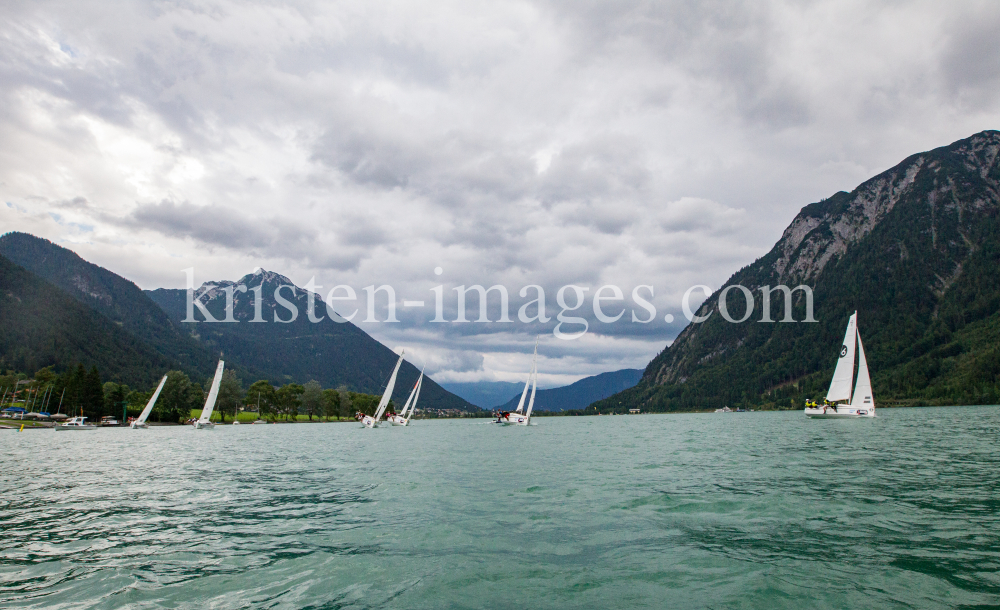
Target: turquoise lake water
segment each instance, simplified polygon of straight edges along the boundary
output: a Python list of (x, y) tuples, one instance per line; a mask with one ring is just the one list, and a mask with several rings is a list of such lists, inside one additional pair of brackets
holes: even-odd
[(368, 430), (352, 424), (241, 426), (198, 432), (187, 426), (78, 432), (0, 430), (3, 459), (0, 490), (0, 606), (44, 608), (928, 608), (1000, 606), (1000, 410), (996, 406), (882, 410), (874, 421), (809, 420), (799, 412), (540, 418), (529, 428), (495, 426), (482, 420), (414, 421), (412, 427)]

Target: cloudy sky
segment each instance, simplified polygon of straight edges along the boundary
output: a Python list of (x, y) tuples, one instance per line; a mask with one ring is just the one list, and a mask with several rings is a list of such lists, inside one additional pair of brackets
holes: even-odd
[[(139, 2), (7, 0), (0, 32), (0, 227), (46, 237), (147, 288), (184, 286), (183, 268), (194, 267), (197, 281), (236, 279), (258, 267), (283, 273), (299, 285), (351, 285), (359, 294), (357, 321), (365, 317), (364, 286), (389, 284), (396, 290), (398, 324), (360, 322), (361, 327), (391, 347), (404, 347), (440, 381), (515, 380), (525, 372), (536, 332), (541, 334), (541, 380), (551, 385), (608, 370), (644, 366), (682, 328), (681, 295), (695, 283), (717, 288), (731, 273), (767, 251), (801, 207), (891, 167), (908, 155), (1000, 126), (1000, 3), (985, 2), (490, 2)], [(564, 285), (584, 286), (589, 333), (571, 342), (553, 337), (553, 325), (518, 321), (519, 290), (530, 283), (544, 287), (549, 317), (559, 312), (555, 293)], [(511, 323), (433, 323), (434, 287), (441, 284), (447, 320), (455, 320), (456, 285), (505, 285), (511, 297)], [(592, 295), (605, 283), (620, 287), (625, 301), (604, 303), (615, 323), (599, 322), (592, 309)], [(648, 313), (630, 298), (638, 285), (652, 285), (656, 319), (643, 325)], [(425, 300), (425, 307), (403, 307), (403, 300)], [(479, 317), (471, 295), (469, 320)]]

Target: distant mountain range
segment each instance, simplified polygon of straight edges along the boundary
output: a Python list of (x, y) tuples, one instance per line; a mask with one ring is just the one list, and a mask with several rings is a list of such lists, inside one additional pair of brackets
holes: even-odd
[[(633, 406), (654, 411), (679, 411), (741, 406), (800, 408), (805, 397), (824, 397), (835, 365), (848, 318), (856, 309), (878, 404), (995, 404), (1000, 402), (1000, 150), (1000, 131), (985, 131), (947, 146), (912, 156), (854, 189), (804, 207), (768, 254), (736, 273), (695, 312), (710, 319), (689, 326), (649, 364), (637, 386), (591, 406), (592, 410), (622, 409)], [(812, 286), (816, 323), (804, 322), (807, 302), (802, 290), (795, 293), (791, 311), (795, 323), (762, 323), (762, 286)], [(753, 313), (745, 323), (726, 323), (718, 306), (722, 289), (740, 285), (752, 291)], [(731, 318), (739, 320), (746, 310), (743, 294), (735, 288), (727, 301)], [(783, 295), (777, 291), (771, 300), (773, 321), (784, 319)]]
[[(534, 409), (544, 411), (561, 411), (582, 409), (595, 402), (606, 398), (634, 386), (642, 378), (643, 371), (639, 369), (624, 369), (587, 377), (567, 386), (536, 391)], [(519, 386), (515, 394), (498, 408), (502, 410), (512, 410), (516, 408), (520, 400), (524, 384), (516, 384)]]
[[(592, 403), (634, 386), (640, 379), (643, 373), (642, 369), (624, 369), (587, 377), (567, 386), (536, 391), (535, 409), (549, 411), (581, 409)], [(480, 382), (442, 383), (442, 387), (481, 408), (488, 409), (500, 408), (509, 410), (516, 407), (524, 387), (524, 382), (484, 381)]]
[[(206, 284), (202, 300), (218, 319), (224, 318), (225, 287), (245, 285), (251, 293), (235, 292), (234, 315), (241, 323), (186, 323), (186, 290), (141, 291), (135, 284), (49, 241), (16, 231), (0, 236), (0, 288), (5, 296), (0, 307), (0, 367), (30, 373), (49, 364), (61, 370), (78, 362), (99, 368), (105, 379), (114, 379), (138, 388), (147, 386), (169, 369), (180, 369), (201, 381), (213, 372), (216, 360), (221, 354), (247, 385), (261, 378), (277, 385), (314, 379), (326, 387), (344, 386), (353, 391), (381, 394), (398, 356), (351, 323), (336, 323), (328, 319), (314, 325), (306, 319), (306, 291), (297, 287), (284, 289), (283, 296), (299, 306), (300, 317), (288, 325), (272, 321), (275, 308), (284, 319), (289, 315), (274, 301), (274, 291), (279, 284), (293, 285), (286, 277), (267, 271), (249, 275), (236, 282), (224, 281)], [(421, 395), (421, 407), (477, 410), (472, 405), (426, 378)], [(397, 402), (404, 401), (419, 373), (411, 364), (403, 362), (393, 396)], [(250, 322), (254, 315), (253, 290), (261, 286), (265, 325)], [(324, 303), (317, 298), (316, 316), (326, 315)]]
[(515, 393), (519, 393), (524, 386), (524, 382), (484, 381), (478, 382), (451, 382), (441, 383), (442, 387), (473, 404), (483, 409), (490, 409), (506, 402)]

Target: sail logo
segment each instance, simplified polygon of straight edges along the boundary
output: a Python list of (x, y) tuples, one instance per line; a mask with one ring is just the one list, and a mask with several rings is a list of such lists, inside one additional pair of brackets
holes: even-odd
[(848, 347), (844, 344), (840, 353), (840, 358), (844, 358), (848, 353)]

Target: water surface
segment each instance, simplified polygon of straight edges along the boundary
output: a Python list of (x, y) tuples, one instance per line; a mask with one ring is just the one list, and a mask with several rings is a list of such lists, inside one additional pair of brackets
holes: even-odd
[(412, 427), (365, 430), (354, 424), (239, 426), (199, 432), (187, 427), (97, 430), (92, 432), (0, 431), (4, 459), (0, 482), (0, 606), (16, 608), (771, 608), (831, 607), (930, 608), (1000, 606), (1000, 412), (995, 406), (883, 410), (874, 421), (807, 420), (800, 412), (541, 418), (529, 429), (489, 425), (480, 420), (414, 421)]

